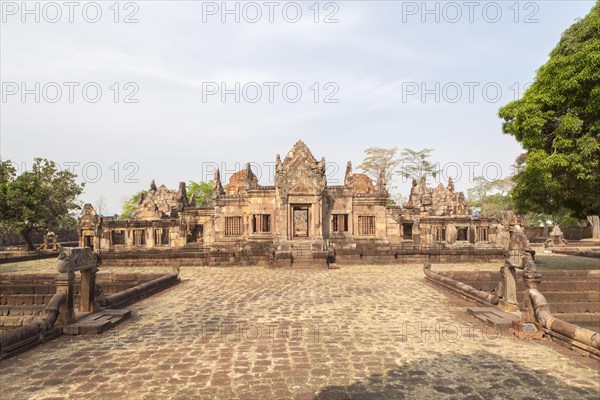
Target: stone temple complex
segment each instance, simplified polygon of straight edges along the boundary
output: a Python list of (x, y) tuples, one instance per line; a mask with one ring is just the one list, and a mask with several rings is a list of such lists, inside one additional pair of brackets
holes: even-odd
[(496, 219), (473, 217), (462, 192), (456, 192), (452, 181), (434, 188), (427, 187), (424, 179), (419, 182), (414, 181), (407, 204), (403, 206), (389, 205), (389, 194), (381, 178), (374, 182), (366, 175), (353, 172), (351, 162), (347, 165), (343, 185), (328, 186), (325, 172), (325, 158), (317, 161), (303, 141), (298, 141), (282, 160), (276, 155), (276, 172), (273, 186), (260, 185), (250, 166), (232, 175), (227, 185), (223, 186), (218, 169), (214, 175), (212, 206), (197, 206), (194, 198), (187, 198), (185, 183), (181, 182), (177, 191), (152, 183), (147, 193), (139, 202), (135, 220), (119, 220), (98, 216), (90, 203), (84, 206), (79, 223), (80, 246), (90, 246), (113, 264), (142, 264), (147, 260), (154, 264), (161, 259), (178, 259), (192, 265), (208, 265), (329, 266), (341, 263), (397, 263), (411, 259), (438, 261), (501, 258), (506, 247), (508, 234), (504, 225)]

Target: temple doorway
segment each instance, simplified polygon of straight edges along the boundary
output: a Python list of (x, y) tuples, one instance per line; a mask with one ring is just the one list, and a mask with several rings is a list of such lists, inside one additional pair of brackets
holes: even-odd
[(292, 217), (293, 227), (293, 238), (304, 238), (308, 237), (309, 217), (309, 206), (293, 206), (293, 213)]
[(84, 247), (90, 247), (93, 251), (94, 247), (93, 245), (94, 241), (94, 236), (84, 236)]

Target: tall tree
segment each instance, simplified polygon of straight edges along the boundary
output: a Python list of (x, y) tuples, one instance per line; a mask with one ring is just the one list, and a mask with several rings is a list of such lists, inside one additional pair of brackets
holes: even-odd
[(564, 32), (558, 44), (552, 51), (549, 59), (537, 72), (534, 83), (526, 90), (522, 98), (506, 105), (499, 110), (499, 115), (503, 120), (503, 132), (515, 136), (527, 153), (515, 177), (516, 185), (512, 193), (517, 211), (523, 213), (529, 212), (553, 214), (562, 209), (572, 210), (579, 218), (600, 214), (600, 120), (600, 2), (597, 2), (588, 15), (575, 23)]
[(379, 148), (372, 147), (365, 150), (366, 157), (358, 167), (360, 169), (365, 173), (375, 182), (376, 182), (382, 174), (384, 178), (384, 184), (387, 185), (392, 181), (395, 170), (400, 162), (397, 157), (397, 153), (398, 149), (395, 147), (391, 149)]
[(592, 229), (592, 238), (596, 240), (600, 239), (600, 220), (598, 215), (594, 215), (592, 216), (588, 216), (587, 219), (591, 225)]
[(62, 227), (70, 217), (69, 211), (80, 208), (75, 199), (82, 193), (84, 185), (75, 183), (76, 175), (66, 170), (59, 170), (54, 162), (39, 158), (35, 158), (32, 169), (17, 175), (9, 160), (0, 162), (0, 213), (0, 229), (4, 233), (19, 233), (23, 238), (29, 251), (35, 249), (30, 236), (34, 231), (54, 230)]
[(405, 148), (400, 155), (399, 163), (401, 167), (400, 174), (406, 179), (413, 179), (420, 181), (423, 177), (427, 180), (430, 175), (435, 178), (439, 171), (435, 163), (429, 161), (430, 156), (433, 149), (427, 148), (418, 151), (407, 148)]

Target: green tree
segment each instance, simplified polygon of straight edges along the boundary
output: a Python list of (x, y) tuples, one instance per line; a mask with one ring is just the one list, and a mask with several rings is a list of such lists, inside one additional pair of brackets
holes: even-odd
[(393, 180), (394, 173), (400, 162), (396, 155), (398, 150), (396, 147), (391, 149), (379, 148), (372, 147), (365, 150), (366, 157), (358, 167), (361, 170), (371, 178), (375, 183), (383, 173), (384, 183), (386, 186)]
[(600, 124), (600, 2), (597, 2), (588, 15), (575, 23), (564, 32), (558, 44), (552, 51), (549, 59), (537, 72), (535, 80), (520, 99), (507, 104), (499, 110), (499, 115), (503, 120), (503, 132), (514, 136), (527, 152), (515, 177), (515, 187), (511, 195), (519, 213), (554, 214), (563, 209), (571, 210), (578, 218), (600, 214)]
[(479, 208), (481, 217), (493, 217), (501, 219), (503, 211), (505, 210), (513, 203), (510, 191), (514, 184), (512, 177), (508, 177), (494, 180), (488, 180), (482, 176), (474, 177), (474, 186), (467, 190), (467, 197), (469, 204), (473, 207)]
[(525, 215), (525, 224), (528, 226), (539, 226), (541, 225), (547, 228), (549, 222), (552, 226), (556, 225), (567, 226), (577, 226), (580, 220), (578, 218), (574, 217), (571, 211), (567, 209), (561, 209), (551, 214), (529, 213)]
[(423, 177), (427, 180), (429, 176), (436, 177), (439, 172), (440, 172), (435, 164), (429, 161), (430, 156), (433, 149), (427, 148), (417, 151), (407, 148), (405, 148), (400, 155), (399, 163), (401, 167), (400, 173), (403, 178), (411, 180), (413, 179), (420, 181)]
[(9, 160), (0, 162), (0, 216), (0, 230), (3, 234), (18, 233), (23, 237), (28, 251), (36, 250), (30, 237), (34, 231), (54, 230), (72, 223), (72, 216), (68, 215), (71, 210), (80, 208), (75, 199), (82, 193), (84, 184), (76, 184), (76, 175), (68, 171), (58, 169), (55, 162), (40, 158), (36, 158), (33, 163), (32, 170), (24, 172), (17, 176), (14, 168)]
[(212, 206), (212, 199), (213, 189), (212, 191), (213, 181), (206, 182), (200, 181), (197, 182), (193, 181), (189, 181), (189, 183), (186, 187), (187, 195), (190, 200), (193, 195), (195, 199), (195, 206)]
[(123, 199), (122, 204), (122, 208), (121, 212), (118, 216), (118, 219), (123, 220), (130, 220), (135, 219), (136, 215), (137, 208), (142, 198), (147, 194), (147, 190), (141, 190), (129, 198)]

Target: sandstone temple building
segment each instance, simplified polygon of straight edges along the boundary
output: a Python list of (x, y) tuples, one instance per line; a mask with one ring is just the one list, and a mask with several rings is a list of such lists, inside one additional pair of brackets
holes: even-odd
[(98, 216), (90, 203), (84, 206), (79, 222), (80, 246), (89, 246), (101, 255), (104, 261), (121, 265), (138, 265), (177, 261), (184, 265), (332, 266), (341, 263), (400, 263), (414, 258), (444, 261), (503, 257), (509, 234), (502, 223), (494, 219), (473, 217), (462, 192), (456, 192), (452, 181), (434, 188), (427, 187), (425, 181), (414, 181), (407, 204), (403, 206), (389, 205), (389, 194), (381, 178), (374, 182), (365, 174), (354, 173), (350, 161), (347, 166), (343, 185), (328, 186), (325, 171), (325, 159), (316, 160), (303, 141), (298, 141), (282, 160), (277, 154), (274, 186), (262, 186), (249, 166), (233, 175), (224, 188), (218, 169), (214, 176), (212, 206), (197, 206), (194, 198), (187, 198), (185, 183), (181, 182), (177, 191), (152, 183), (147, 193), (139, 202), (135, 220), (121, 220)]

